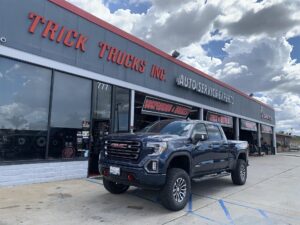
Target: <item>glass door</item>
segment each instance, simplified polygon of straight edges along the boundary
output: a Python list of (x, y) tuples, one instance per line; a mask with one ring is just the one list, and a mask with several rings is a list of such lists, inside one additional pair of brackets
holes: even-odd
[(111, 131), (111, 116), (112, 116), (111, 112), (112, 104), (112, 86), (108, 84), (102, 82), (98, 82), (94, 81), (93, 84), (93, 97), (92, 95), (93, 100), (92, 123), (92, 133), (91, 150), (89, 160), (89, 176), (94, 176), (99, 175), (98, 166), (98, 159), (101, 146), (101, 142), (104, 137)]

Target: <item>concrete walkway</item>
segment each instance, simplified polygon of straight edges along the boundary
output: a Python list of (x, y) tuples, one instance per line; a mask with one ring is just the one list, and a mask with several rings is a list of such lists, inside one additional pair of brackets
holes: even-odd
[(256, 157), (250, 158), (250, 164), (247, 183), (243, 186), (233, 186), (230, 177), (226, 177), (193, 184), (192, 195), (188, 205), (184, 210), (177, 212), (169, 212), (161, 206), (156, 192), (131, 188), (127, 193), (120, 195), (109, 194), (103, 187), (101, 180), (88, 179), (28, 185), (0, 188), (0, 225), (26, 224), (31, 225), (36, 224), (40, 225), (49, 224), (61, 225), (94, 224), (136, 224), (140, 225), (169, 224), (252, 224), (289, 224), (300, 225), (300, 157), (280, 155), (272, 156)]

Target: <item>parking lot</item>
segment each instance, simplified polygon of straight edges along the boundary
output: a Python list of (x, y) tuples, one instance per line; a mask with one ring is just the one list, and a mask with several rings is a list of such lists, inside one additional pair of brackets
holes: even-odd
[(294, 224), (300, 224), (300, 155), (291, 154), (286, 156), (281, 154), (274, 156), (254, 157), (250, 158), (250, 166), (248, 172), (248, 180), (245, 186), (233, 186), (230, 177), (226, 177), (194, 183), (192, 187), (192, 195), (186, 208), (178, 212), (172, 212), (168, 211), (160, 205), (158, 196), (156, 192), (132, 188), (126, 193), (122, 195), (111, 195), (104, 189), (101, 180), (93, 179), (71, 180), (67, 181), (0, 188), (0, 225), (25, 224), (50, 224), (63, 225), (90, 224), (186, 224)]

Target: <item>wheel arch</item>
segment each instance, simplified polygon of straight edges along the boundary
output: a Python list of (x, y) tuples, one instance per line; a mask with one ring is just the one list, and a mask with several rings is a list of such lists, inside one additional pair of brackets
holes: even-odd
[(192, 160), (190, 154), (186, 152), (176, 152), (178, 153), (173, 153), (169, 158), (166, 163), (164, 170), (165, 173), (167, 173), (168, 169), (173, 168), (180, 168), (186, 171), (188, 175), (191, 175), (192, 170), (191, 172), (192, 167), (191, 166)]

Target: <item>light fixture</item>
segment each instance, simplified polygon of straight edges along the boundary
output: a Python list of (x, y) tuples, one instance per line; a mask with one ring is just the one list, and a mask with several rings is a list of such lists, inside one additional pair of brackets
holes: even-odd
[(172, 53), (172, 57), (175, 58), (176, 58), (181, 54), (177, 51), (175, 49)]

